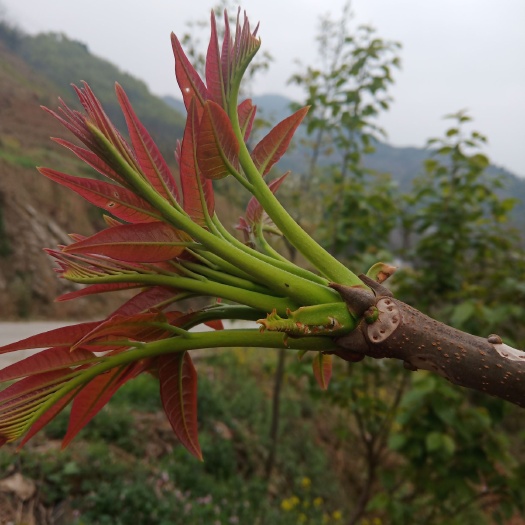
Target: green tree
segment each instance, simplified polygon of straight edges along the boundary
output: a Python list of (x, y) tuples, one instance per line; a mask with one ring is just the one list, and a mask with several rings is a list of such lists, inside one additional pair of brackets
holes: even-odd
[(309, 199), (319, 196), (316, 211), (322, 215), (321, 227), (318, 232), (323, 243), (332, 253), (351, 259), (360, 256), (372, 248), (371, 239), (376, 250), (385, 247), (395, 223), (396, 211), (393, 195), (394, 188), (388, 175), (376, 173), (364, 167), (364, 157), (375, 150), (374, 144), (386, 134), (376, 121), (381, 112), (388, 110), (391, 100), (388, 90), (393, 82), (393, 71), (400, 66), (399, 43), (379, 38), (372, 27), (363, 25), (350, 28), (352, 15), (350, 3), (346, 3), (341, 17), (336, 21), (327, 16), (322, 18), (318, 37), (318, 59), (315, 67), (308, 66), (305, 72), (294, 75), (290, 81), (304, 88), (307, 94), (304, 104), (311, 107), (306, 120), (308, 138), (308, 169), (301, 182), (300, 192), (309, 194)]
[(525, 298), (521, 284), (525, 277), (525, 257), (517, 232), (509, 224), (509, 216), (516, 201), (511, 198), (501, 198), (498, 193), (502, 183), (486, 171), (491, 161), (481, 152), (487, 138), (477, 132), (464, 130), (471, 119), (464, 111), (446, 117), (454, 122), (442, 138), (429, 140), (428, 145), (432, 150), (432, 155), (425, 163), (425, 173), (414, 180), (414, 192), (406, 197), (406, 208), (402, 219), (405, 243), (400, 257), (409, 263), (400, 291), (407, 300), (442, 320), (481, 335), (504, 325), (507, 335), (516, 341), (523, 337), (522, 319), (525, 314)]

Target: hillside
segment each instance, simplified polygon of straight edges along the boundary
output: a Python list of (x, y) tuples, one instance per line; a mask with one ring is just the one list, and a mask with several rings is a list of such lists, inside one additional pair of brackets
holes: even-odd
[(96, 93), (110, 117), (120, 129), (126, 126), (115, 96), (114, 87), (115, 82), (121, 84), (126, 91), (137, 113), (167, 158), (172, 156), (176, 138), (181, 138), (184, 126), (184, 120), (180, 113), (169, 108), (164, 101), (151, 94), (145, 83), (120, 70), (113, 64), (92, 54), (86, 46), (61, 34), (47, 33), (34, 36), (22, 36), (14, 50), (27, 64), (46, 78), (53, 87), (53, 92), (62, 97), (68, 102), (75, 103), (76, 99), (70, 84), (79, 84), (82, 80), (87, 82)]
[[(383, 173), (390, 173), (402, 192), (410, 191), (412, 180), (421, 173), (424, 160), (428, 158), (431, 152), (425, 148), (393, 146), (383, 142), (378, 142), (374, 153), (365, 157), (364, 162), (365, 167)], [(500, 179), (503, 183), (502, 197), (513, 197), (519, 201), (513, 212), (514, 221), (518, 224), (523, 224), (525, 220), (525, 179), (493, 164), (488, 170), (489, 174)], [(277, 94), (266, 94), (252, 97), (258, 108), (258, 115), (270, 123), (275, 123), (290, 115), (292, 100)], [(290, 150), (282, 160), (280, 165), (283, 170), (291, 170), (296, 173), (304, 173), (306, 169), (307, 150), (296, 140), (296, 147)], [(183, 113), (184, 109), (182, 101), (170, 96), (164, 97), (165, 102), (178, 111)], [(305, 139), (306, 135), (303, 129), (299, 128), (296, 137)]]
[(78, 171), (79, 165), (68, 158), (48, 138), (62, 133), (59, 125), (40, 108), (41, 104), (51, 104), (53, 88), (45, 78), (31, 70), (20, 58), (11, 54), (0, 41), (0, 303), (1, 319), (25, 317), (59, 317), (70, 316), (83, 317), (92, 315), (101, 308), (101, 301), (80, 301), (75, 305), (64, 303), (52, 303), (52, 298), (66, 291), (66, 284), (57, 279), (50, 261), (41, 248), (68, 242), (67, 233), (73, 231), (92, 232), (99, 216), (94, 216), (82, 199), (60, 188), (38, 174), (34, 168), (35, 164), (46, 165), (59, 165), (64, 170)]
[[(151, 94), (144, 83), (118, 70), (115, 66), (90, 54), (84, 45), (59, 35), (49, 34), (32, 37), (11, 30), (0, 21), (0, 320), (24, 318), (90, 318), (107, 314), (121, 302), (114, 293), (63, 303), (53, 303), (53, 298), (74, 288), (74, 284), (57, 279), (52, 262), (42, 249), (69, 242), (68, 233), (75, 232), (87, 235), (103, 227), (101, 212), (73, 193), (51, 182), (38, 174), (34, 166), (47, 166), (68, 173), (93, 177), (96, 173), (50, 140), (51, 135), (72, 138), (56, 121), (41, 109), (41, 105), (56, 109), (59, 96), (78, 108), (69, 84), (83, 79), (89, 82), (109, 115), (121, 130), (127, 129), (114, 94), (114, 81), (118, 81), (126, 90), (140, 119), (145, 123), (172, 168), (176, 170), (173, 153), (177, 139), (182, 137), (184, 118)], [(240, 211), (223, 197), (218, 196), (215, 205), (225, 211), (226, 224), (234, 224)]]

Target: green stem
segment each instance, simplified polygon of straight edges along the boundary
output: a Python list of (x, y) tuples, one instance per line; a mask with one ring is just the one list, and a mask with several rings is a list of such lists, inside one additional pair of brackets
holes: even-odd
[(333, 302), (341, 299), (334, 291), (280, 269), (248, 254), (198, 225), (185, 213), (178, 210), (152, 188), (129, 164), (125, 163), (117, 150), (98, 129), (92, 127), (91, 131), (108, 152), (120, 165), (120, 171), (123, 177), (132, 184), (139, 193), (143, 197), (159, 211), (168, 223), (184, 231), (211, 251), (255, 277), (261, 280), (267, 287), (284, 296), (288, 296), (297, 303), (306, 305)]
[(205, 348), (213, 349), (229, 347), (244, 347), (281, 348), (293, 350), (334, 350), (338, 348), (332, 340), (326, 337), (286, 338), (285, 334), (278, 332), (260, 332), (256, 330), (224, 330), (209, 332), (194, 332), (182, 337), (174, 337), (142, 345), (121, 353), (107, 357), (101, 357), (100, 363), (80, 372), (49, 397), (28, 421), (20, 434), (26, 433), (35, 421), (68, 393), (76, 389), (80, 389), (97, 376), (116, 367), (122, 367), (138, 361), (172, 353)]
[(203, 296), (219, 297), (239, 303), (260, 310), (270, 312), (275, 308), (280, 315), (286, 315), (287, 309), (295, 310), (300, 306), (287, 297), (277, 297), (207, 280), (197, 280), (190, 278), (178, 276), (150, 275), (135, 274), (137, 275), (117, 275), (77, 278), (68, 276), (68, 280), (85, 284), (135, 282), (150, 286), (164, 286), (196, 293)]
[(265, 287), (260, 286), (251, 281), (234, 276), (219, 270), (215, 270), (201, 264), (193, 263), (189, 261), (183, 261), (180, 265), (198, 274), (216, 282), (264, 294), (271, 295), (271, 290), (269, 290)]
[(225, 239), (238, 248), (248, 254), (283, 270), (313, 282), (324, 286), (328, 286), (329, 280), (301, 267), (297, 266), (286, 259), (280, 260), (254, 250), (234, 237), (219, 223), (217, 226), (219, 231)]
[(252, 187), (252, 192), (272, 220), (293, 246), (325, 276), (335, 282), (351, 286), (364, 286), (358, 277), (319, 245), (289, 214), (272, 192), (257, 169), (252, 159), (249, 151), (244, 141), (240, 127), (236, 107), (239, 85), (234, 85), (230, 92), (229, 116), (240, 146), (239, 155), (239, 160), (245, 174)]

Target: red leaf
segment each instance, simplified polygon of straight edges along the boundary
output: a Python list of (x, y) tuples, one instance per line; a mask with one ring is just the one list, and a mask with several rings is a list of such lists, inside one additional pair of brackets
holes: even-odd
[(114, 291), (119, 291), (128, 289), (141, 288), (144, 286), (136, 283), (106, 283), (104, 284), (95, 284), (87, 286), (81, 289), (66, 293), (56, 298), (55, 301), (58, 302), (66, 301), (89, 295)]
[(133, 223), (148, 222), (159, 221), (160, 218), (155, 209), (150, 206), (148, 202), (142, 199), (129, 190), (117, 185), (92, 179), (76, 177), (69, 175), (47, 168), (38, 168), (39, 172), (48, 178), (74, 191), (91, 203), (111, 213), (122, 220)]
[[(247, 223), (251, 226), (260, 223), (263, 219), (264, 214), (264, 210), (262, 206), (258, 200), (254, 197), (252, 197), (249, 202), (246, 209), (246, 214), (245, 214)], [(280, 177), (272, 181), (269, 185), (269, 188), (274, 194), (288, 175), (289, 175), (290, 171), (288, 171)]]
[(161, 310), (175, 300), (177, 296), (178, 290), (171, 288), (165, 288), (157, 286), (148, 289), (138, 294), (122, 305), (111, 315), (118, 315), (128, 316), (140, 313), (145, 313), (152, 310)]
[(313, 361), (313, 372), (316, 379), (319, 385), (322, 390), (327, 390), (332, 374), (332, 358), (330, 354), (323, 354), (322, 352), (318, 352)]
[(152, 325), (152, 323), (167, 322), (178, 318), (181, 314), (178, 312), (172, 312), (165, 314), (157, 312), (151, 313), (142, 313), (126, 316), (118, 314), (107, 319), (102, 322), (90, 332), (77, 342), (76, 346), (84, 346), (89, 344), (106, 342), (110, 343), (116, 340), (127, 339), (137, 341), (153, 341), (164, 337), (170, 333), (164, 328)]
[[(113, 145), (130, 165), (134, 166), (137, 164), (135, 156), (133, 152), (128, 144), (103, 110), (102, 106), (87, 83), (83, 81), (83, 89), (73, 85), (75, 91), (88, 116), (88, 120), (84, 124), (89, 135), (92, 136), (88, 123), (94, 125)], [(97, 139), (94, 140), (97, 147), (94, 151), (98, 151), (103, 158), (105, 150), (99, 151)]]
[(117, 226), (103, 230), (83, 240), (70, 245), (62, 249), (66, 253), (85, 253), (102, 255), (129, 262), (152, 262), (168, 260), (176, 257), (184, 251), (184, 246), (180, 246), (181, 240), (180, 232), (163, 222), (150, 222)]
[(15, 363), (0, 370), (0, 382), (8, 381), (19, 378), (59, 369), (67, 368), (87, 360), (91, 360), (95, 356), (92, 352), (80, 348), (72, 351), (68, 348), (49, 348)]
[(214, 102), (208, 101), (205, 105), (202, 119), (200, 125), (198, 136), (197, 149), (197, 157), (198, 165), (205, 177), (212, 179), (220, 179), (235, 171), (239, 170), (238, 154), (239, 152), (239, 145), (228, 116), (224, 110)]
[(63, 139), (56, 138), (52, 138), (53, 141), (73, 152), (76, 156), (101, 174), (116, 182), (126, 185), (127, 184), (123, 178), (107, 164), (96, 154), (92, 152)]
[(213, 216), (214, 210), (214, 197), (212, 181), (203, 177), (197, 164), (196, 151), (199, 123), (195, 100), (193, 99), (189, 106), (184, 135), (178, 158), (180, 171), (180, 177), (183, 196), (183, 205), (184, 209), (196, 223), (202, 225), (206, 224), (205, 215), (203, 211), (203, 206), (207, 207), (209, 216)]
[(221, 55), (220, 53), (217, 33), (215, 15), (213, 11), (211, 13), (211, 36), (207, 52), (206, 61), (206, 83), (208, 91), (209, 99), (223, 107), (225, 107), (226, 102), (225, 97), (225, 87), (223, 82), (222, 73)]
[[(228, 57), (230, 78), (232, 78), (240, 72), (244, 71), (259, 48), (261, 43), (260, 39), (256, 37), (258, 29), (258, 24), (253, 32), (251, 33), (249, 21), (245, 13), (242, 27), (240, 23), (240, 8), (238, 9), (234, 43), (230, 44)], [(223, 51), (223, 61), (226, 59)]]
[(244, 140), (247, 141), (250, 136), (256, 114), (257, 107), (253, 105), (251, 99), (245, 99), (238, 107), (238, 115), (240, 128), (243, 134)]
[(282, 156), (286, 151), (297, 128), (310, 108), (306, 107), (301, 109), (275, 126), (255, 147), (252, 153), (252, 158), (260, 173), (264, 176), (271, 168)]
[(19, 350), (40, 348), (53, 347), (70, 347), (101, 323), (101, 321), (82, 323), (55, 329), (23, 339), (23, 340), (0, 347), (0, 354)]
[(178, 202), (178, 192), (174, 178), (161, 153), (148, 132), (136, 115), (125, 92), (117, 82), (116, 87), (117, 97), (125, 118), (130, 136), (138, 161), (143, 172), (147, 179), (159, 194), (170, 200), (171, 197)]
[(75, 397), (72, 407), (67, 431), (62, 443), (62, 448), (65, 448), (93, 417), (102, 409), (121, 386), (142, 372), (149, 366), (149, 362), (133, 363), (123, 368), (121, 367), (115, 368), (106, 373), (99, 375), (89, 382)]
[(0, 441), (9, 442), (16, 440), (23, 432), (25, 427), (25, 423), (33, 417), (47, 399), (49, 395), (57, 391), (64, 382), (66, 377), (70, 372), (69, 368), (64, 370), (55, 370), (34, 375), (18, 381), (8, 387), (0, 392)]
[(18, 450), (55, 417), (65, 408), (78, 391), (74, 390), (67, 394), (56, 403), (48, 410), (35, 420), (31, 427), (18, 446), (17, 449)]
[(218, 320), (213, 320), (205, 322), (204, 324), (209, 327), (215, 330), (222, 330), (225, 328), (221, 319), (216, 319)]
[(197, 375), (189, 354), (185, 352), (158, 357), (158, 368), (162, 403), (169, 421), (177, 437), (189, 452), (202, 461), (202, 454), (198, 440), (197, 421)]
[(171, 37), (172, 46), (175, 58), (175, 70), (177, 81), (181, 91), (186, 109), (188, 110), (192, 98), (196, 98), (199, 110), (203, 106), (204, 102), (209, 98), (207, 89), (197, 72), (187, 58), (177, 37), (172, 32)]

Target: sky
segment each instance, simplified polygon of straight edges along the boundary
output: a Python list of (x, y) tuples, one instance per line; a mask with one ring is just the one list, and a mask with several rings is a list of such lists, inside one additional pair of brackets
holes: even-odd
[[(381, 116), (378, 123), (386, 129), (389, 143), (398, 146), (424, 146), (428, 138), (441, 136), (451, 124), (442, 117), (466, 108), (474, 120), (471, 128), (487, 135), (489, 142), (486, 152), (494, 163), (525, 177), (525, 2), (521, 0), (353, 0), (354, 24), (371, 24), (380, 38), (402, 42), (402, 70), (395, 75), (396, 82), (391, 91), (394, 101), (389, 112)], [(31, 34), (43, 31), (61, 32), (86, 44), (91, 52), (116, 64), (121, 69), (145, 81), (154, 94), (179, 96), (173, 71), (173, 59), (169, 37), (172, 30), (179, 35), (188, 31), (187, 22), (208, 19), (214, 0), (0, 0), (9, 21)], [(253, 23), (259, 21), (263, 48), (275, 57), (270, 70), (253, 87), (254, 94), (279, 93), (299, 101), (305, 96), (298, 88), (287, 83), (292, 74), (299, 71), (296, 61), (315, 66), (316, 54), (315, 38), (320, 15), (330, 13), (334, 19), (340, 15), (345, 0), (245, 0), (241, 5)]]

